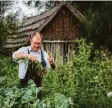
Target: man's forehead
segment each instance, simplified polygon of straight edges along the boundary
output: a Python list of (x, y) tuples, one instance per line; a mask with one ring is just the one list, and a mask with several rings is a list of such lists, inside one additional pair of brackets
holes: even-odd
[(35, 37), (35, 38), (43, 40), (43, 35), (38, 32), (36, 32), (30, 36), (31, 41), (34, 37)]
[(41, 41), (42, 40), (40, 36), (39, 35), (35, 35), (32, 39), (34, 41)]

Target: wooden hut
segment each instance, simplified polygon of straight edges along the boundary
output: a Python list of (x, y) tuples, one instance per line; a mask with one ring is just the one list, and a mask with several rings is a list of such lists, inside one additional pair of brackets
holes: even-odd
[(78, 37), (80, 33), (79, 29), (80, 23), (81, 22), (86, 20), (84, 16), (76, 9), (74, 8), (70, 5), (63, 2), (63, 3), (60, 4), (45, 12), (39, 15), (28, 18), (24, 21), (22, 25), (19, 29), (17, 35), (11, 37), (7, 39), (6, 44), (5, 42), (4, 48), (7, 49), (14, 50), (18, 48), (28, 44), (28, 36), (33, 33), (37, 31), (44, 35), (44, 39), (43, 46), (46, 51), (49, 51), (54, 54), (55, 53), (57, 48), (60, 48), (62, 52), (61, 53), (65, 55), (65, 54), (69, 53), (69, 51), (73, 50), (74, 46), (74, 44), (73, 40), (77, 38)]

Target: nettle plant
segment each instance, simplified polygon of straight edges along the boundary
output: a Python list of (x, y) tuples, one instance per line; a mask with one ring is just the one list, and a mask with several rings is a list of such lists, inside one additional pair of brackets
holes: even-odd
[(72, 98), (74, 102), (74, 106), (77, 107), (84, 108), (82, 107), (93, 108), (97, 107), (100, 108), (110, 108), (112, 105), (111, 106), (112, 98), (107, 97), (107, 93), (111, 92), (112, 90), (112, 68), (111, 70), (112, 64), (112, 58), (107, 56), (105, 52), (104, 54), (104, 51), (97, 51), (96, 50), (94, 59), (91, 62), (90, 58), (91, 54), (91, 50), (93, 46), (93, 44), (91, 43), (87, 45), (84, 39), (80, 39), (82, 40), (76, 40), (76, 42), (78, 45), (78, 49), (77, 51), (73, 56), (72, 60), (69, 61), (63, 65), (59, 63), (59, 65), (57, 62), (57, 68), (53, 71), (48, 72), (48, 74), (44, 77), (43, 84), (43, 89), (44, 97), (51, 97), (56, 93), (61, 93), (68, 97), (70, 97)]

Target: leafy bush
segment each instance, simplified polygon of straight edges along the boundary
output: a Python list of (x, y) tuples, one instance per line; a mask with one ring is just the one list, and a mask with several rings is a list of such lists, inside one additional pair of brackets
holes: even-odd
[(43, 91), (45, 95), (45, 97), (50, 97), (55, 93), (61, 93), (68, 97), (72, 97), (72, 98), (74, 102), (74, 107), (85, 108), (83, 107), (90, 108), (110, 108), (112, 105), (111, 106), (112, 98), (107, 98), (107, 93), (110, 91), (112, 91), (112, 69), (111, 71), (112, 63), (112, 58), (107, 56), (106, 55), (103, 51), (96, 51), (96, 55), (93, 61), (90, 61), (89, 59), (91, 54), (92, 44), (87, 45), (84, 40), (77, 40), (79, 51), (74, 55), (73, 59), (64, 65), (61, 65), (59, 64), (54, 72), (49, 72), (45, 77), (43, 81)]
[(18, 82), (18, 68), (17, 64), (14, 63), (11, 59), (12, 58), (1, 56), (0, 59), (0, 86), (3, 86), (4, 88), (7, 87), (11, 87), (18, 84), (19, 80)]
[(29, 84), (27, 88), (19, 89), (18, 88), (14, 86), (15, 87), (5, 89), (3, 88), (0, 89), (0, 107), (3, 108), (16, 108), (14, 107), (21, 108), (21, 107), (28, 108), (68, 108), (69, 104), (72, 104), (72, 102), (71, 98), (68, 98), (63, 95), (59, 93), (56, 94), (56, 92), (53, 96), (55, 97), (49, 98), (44, 99), (46, 100), (41, 100), (41, 101), (36, 97), (37, 93), (42, 89), (40, 88), (36, 88), (36, 87), (32, 80), (31, 81), (30, 79)]
[[(78, 108), (111, 108), (112, 106), (111, 101), (112, 103), (112, 68), (111, 70), (112, 64), (112, 57), (108, 57), (106, 53), (105, 54), (103, 50), (99, 51), (95, 51), (95, 56), (93, 60), (91, 62), (90, 58), (91, 54), (91, 50), (93, 46), (91, 42), (88, 46), (85, 42), (85, 40), (81, 39), (82, 40), (77, 40), (76, 43), (78, 44), (78, 48), (77, 52), (73, 55), (72, 56), (73, 58), (69, 61), (63, 65), (61, 63), (62, 60), (58, 60), (56, 69), (54, 70), (50, 69), (48, 73), (44, 76), (42, 84), (42, 98), (41, 100), (36, 97), (36, 92), (41, 91), (41, 87), (36, 89), (35, 84), (31, 82), (29, 86), (28, 87), (23, 89), (19, 89), (15, 86), (13, 85), (16, 85), (18, 81), (17, 78), (18, 77), (17, 73), (17, 65), (14, 64), (12, 65), (8, 62), (5, 63), (5, 59), (4, 58), (4, 62), (0, 62), (1, 64), (4, 68), (0, 69), (2, 70), (0, 74), (2, 80), (0, 84), (1, 89), (0, 90), (0, 107), (5, 108), (15, 108), (15, 106), (19, 108), (23, 106), (26, 108)], [(10, 64), (11, 68), (7, 67), (6, 69), (5, 64)]]

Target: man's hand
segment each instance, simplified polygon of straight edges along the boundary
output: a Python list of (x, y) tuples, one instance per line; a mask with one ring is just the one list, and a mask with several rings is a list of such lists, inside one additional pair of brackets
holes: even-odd
[(31, 60), (32, 61), (36, 62), (37, 61), (37, 57), (33, 55), (27, 54), (27, 58)]
[(51, 65), (54, 64), (54, 58), (53, 60), (52, 56), (50, 52), (48, 52), (48, 56), (49, 56), (48, 60)]
[(53, 70), (57, 67), (56, 66), (54, 62), (54, 57), (53, 59), (50, 52), (48, 52), (49, 57), (48, 60)]
[(57, 67), (56, 66), (54, 62), (54, 59), (52, 58), (48, 58), (48, 60), (53, 70)]
[(54, 64), (54, 59), (52, 58), (48, 58), (48, 60), (50, 64)]

